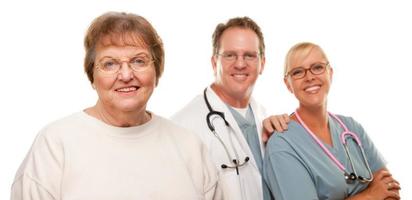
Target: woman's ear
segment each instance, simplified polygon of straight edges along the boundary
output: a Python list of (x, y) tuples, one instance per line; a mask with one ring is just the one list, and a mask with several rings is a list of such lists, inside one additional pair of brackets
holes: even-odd
[(290, 81), (289, 81), (288, 77), (284, 77), (284, 82), (288, 90), (293, 94), (294, 93), (292, 88), (291, 85)]
[(332, 82), (333, 76), (333, 68), (331, 67), (329, 67), (329, 74), (330, 78), (329, 76), (331, 82)]

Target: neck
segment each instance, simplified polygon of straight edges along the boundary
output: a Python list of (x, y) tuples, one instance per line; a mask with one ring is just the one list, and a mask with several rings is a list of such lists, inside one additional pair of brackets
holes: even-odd
[(323, 125), (327, 125), (328, 119), (328, 115), (327, 111), (326, 106), (324, 106), (316, 108), (309, 108), (301, 105), (297, 110), (297, 111), (299, 114), (299, 115), (305, 123), (306, 125), (310, 126), (310, 124), (318, 126)]
[[(308, 108), (301, 105), (297, 110), (298, 113), (300, 117), (309, 129), (321, 140), (325, 143), (330, 144), (328, 145), (333, 145), (328, 125), (328, 113), (325, 105), (320, 108), (319, 107), (315, 109)], [(297, 121), (297, 120), (294, 115), (292, 118)]]
[(251, 96), (249, 91), (247, 94), (245, 94), (237, 96), (236, 95), (232, 95), (224, 91), (220, 86), (215, 83), (214, 82), (211, 86), (212, 89), (223, 102), (233, 107), (238, 108), (245, 108), (249, 104), (250, 98)]
[(95, 106), (86, 109), (85, 112), (94, 117), (110, 125), (120, 127), (128, 127), (141, 125), (149, 121), (151, 117), (151, 116), (143, 107), (142, 109), (130, 112), (126, 112), (114, 109), (108, 108), (107, 108), (99, 101), (98, 101)]

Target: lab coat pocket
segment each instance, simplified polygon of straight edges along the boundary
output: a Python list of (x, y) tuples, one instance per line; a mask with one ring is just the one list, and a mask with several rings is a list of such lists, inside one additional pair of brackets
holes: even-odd
[(242, 199), (243, 194), (241, 193), (244, 192), (241, 188), (240, 178), (233, 169), (227, 169), (227, 171), (224, 170), (220, 172), (218, 184), (219, 189), (223, 195), (224, 199)]

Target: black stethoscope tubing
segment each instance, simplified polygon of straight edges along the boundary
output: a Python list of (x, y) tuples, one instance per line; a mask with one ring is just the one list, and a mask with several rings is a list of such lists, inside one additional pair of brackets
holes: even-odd
[(230, 142), (232, 147), (232, 149), (235, 155), (234, 157), (230, 155), (229, 151), (226, 144), (224, 143), (222, 139), (217, 133), (215, 127), (212, 122), (211, 117), (215, 116), (219, 117), (224, 120), (225, 125), (229, 128), (233, 130), (233, 129), (225, 118), (225, 116), (223, 112), (217, 111), (212, 108), (209, 102), (206, 94), (207, 90), (207, 88), (205, 88), (203, 94), (204, 100), (209, 112), (206, 117), (206, 121), (209, 129), (222, 145), (224, 148), (227, 155), (229, 159), (233, 164), (234, 165), (226, 164), (222, 164), (221, 167), (222, 169), (233, 168), (231, 169), (236, 169), (237, 174), (239, 175), (239, 167), (243, 166), (244, 165), (248, 162), (250, 158), (246, 156), (243, 162), (240, 162), (239, 157), (239, 155), (237, 154), (232, 140), (230, 134), (229, 135)]

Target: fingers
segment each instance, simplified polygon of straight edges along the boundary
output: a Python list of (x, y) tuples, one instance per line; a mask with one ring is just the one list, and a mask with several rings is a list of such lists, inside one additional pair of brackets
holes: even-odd
[(281, 115), (274, 115), (267, 118), (263, 121), (263, 126), (266, 131), (270, 133), (275, 132), (273, 131), (282, 132), (286, 130), (287, 130), (289, 121), (290, 121), (289, 117), (287, 114), (283, 114)]
[(272, 135), (274, 131), (281, 132), (287, 130), (290, 119), (288, 115), (287, 114), (283, 114), (281, 115), (274, 115), (267, 118), (263, 120), (262, 124), (263, 128), (262, 133), (262, 140), (265, 145), (266, 143), (271, 135)]
[(285, 122), (288, 123), (290, 122), (290, 118), (288, 114), (284, 113), (286, 114), (282, 114), (282, 116)]
[(374, 180), (368, 185), (368, 189), (367, 190), (369, 195), (371, 195), (372, 199), (399, 200), (400, 198), (399, 189), (400, 191), (400, 186), (398, 182), (393, 178), (391, 173), (385, 168), (383, 168), (374, 173)]
[(263, 119), (263, 126), (264, 130), (268, 133), (273, 133), (274, 131), (274, 129), (270, 120), (270, 116), (268, 119), (267, 117), (264, 121)]
[(401, 189), (400, 184), (396, 181), (395, 180), (393, 181), (387, 182), (387, 186), (388, 190), (399, 190)]
[(289, 115), (288, 114), (284, 114), (280, 116), (281, 118), (280, 123), (283, 130), (287, 130), (288, 128), (288, 124), (290, 121)]
[(386, 200), (399, 200), (400, 198), (401, 197), (397, 198), (388, 197), (388, 198), (383, 199)]
[(398, 192), (393, 191), (389, 191), (386, 198), (384, 199), (392, 199), (399, 200), (400, 198), (400, 196)]
[(386, 177), (391, 177), (392, 175), (389, 171), (385, 169), (382, 169), (380, 170), (374, 175), (375, 179), (380, 180), (384, 179)]
[[(385, 199), (400, 199), (400, 196), (399, 191), (401, 188), (399, 182), (394, 179), (391, 175), (390, 173), (382, 173), (383, 177), (381, 180), (386, 184), (387, 188), (387, 198)], [(391, 176), (388, 176), (389, 175)]]
[(263, 144), (266, 144), (270, 136), (273, 132), (270, 132), (270, 133), (265, 130), (265, 128), (263, 128), (262, 135), (262, 140)]
[(283, 121), (283, 118), (279, 116), (272, 116), (270, 119), (270, 121), (273, 128), (274, 126), (275, 131), (279, 132), (283, 132), (284, 130), (281, 123), (283, 123), (280, 121)]
[(387, 189), (390, 190), (399, 190), (401, 189), (400, 185), (398, 181), (392, 177), (392, 175), (389, 171), (385, 170), (382, 170), (382, 172), (378, 174), (377, 178), (378, 178), (379, 181), (379, 177), (381, 181), (387, 185)]

